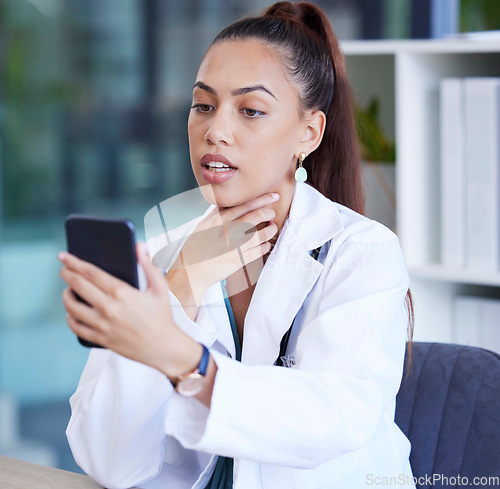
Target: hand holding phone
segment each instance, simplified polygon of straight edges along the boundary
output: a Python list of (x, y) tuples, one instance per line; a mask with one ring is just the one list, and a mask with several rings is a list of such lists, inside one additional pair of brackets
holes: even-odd
[[(168, 285), (163, 274), (154, 266), (145, 248), (123, 246), (123, 240), (117, 239), (117, 249), (133, 250), (130, 255), (124, 253), (132, 261), (124, 267), (130, 274), (133, 285), (124, 280), (124, 275), (120, 273), (122, 262), (118, 260), (120, 270), (114, 270), (117, 277), (88, 261), (69, 253), (61, 253), (57, 256), (63, 264), (59, 274), (69, 287), (63, 290), (63, 302), (67, 312), (67, 322), (73, 332), (89, 342), (108, 348), (125, 357), (157, 369), (168, 377), (175, 378), (192, 368), (200, 354), (200, 344), (194, 340), (176, 324), (171, 310)], [(118, 252), (113, 248), (106, 247), (106, 254), (99, 253), (96, 260), (98, 264), (108, 267), (110, 262), (115, 262)], [(130, 265), (136, 263), (136, 257), (143, 271), (146, 287), (137, 291), (137, 268)], [(76, 299), (74, 291), (86, 300), (87, 305)], [(68, 233), (72, 236), (78, 235), (71, 229)], [(95, 234), (90, 242), (99, 241)], [(109, 258), (101, 261), (107, 253)], [(81, 256), (83, 250), (77, 249)], [(94, 222), (89, 228), (96, 227)], [(73, 252), (75, 247), (69, 246)], [(96, 251), (89, 253), (94, 256)]]
[[(139, 288), (139, 281), (135, 247), (135, 231), (134, 224), (129, 219), (113, 219), (91, 216), (73, 214), (66, 217), (65, 224), (68, 252), (97, 266), (134, 287)], [(102, 346), (77, 337), (82, 346), (102, 348)], [(80, 301), (86, 303), (82, 298), (75, 294)]]

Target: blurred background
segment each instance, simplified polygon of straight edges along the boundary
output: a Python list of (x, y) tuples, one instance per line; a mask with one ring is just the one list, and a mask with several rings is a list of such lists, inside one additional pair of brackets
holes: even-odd
[[(132, 219), (136, 223), (138, 239), (144, 239), (144, 215), (159, 202), (195, 186), (189, 161), (186, 125), (196, 71), (208, 44), (225, 25), (272, 2), (255, 0), (0, 0), (0, 218), (0, 454), (79, 472), (67, 445), (64, 431), (70, 415), (68, 399), (75, 390), (89, 351), (79, 345), (67, 326), (61, 300), (62, 286), (56, 252), (65, 248), (64, 217), (74, 212)], [(498, 0), (441, 0), (439, 10), (432, 0), (327, 0), (314, 2), (325, 8), (340, 40), (432, 38), (469, 31), (500, 29)]]

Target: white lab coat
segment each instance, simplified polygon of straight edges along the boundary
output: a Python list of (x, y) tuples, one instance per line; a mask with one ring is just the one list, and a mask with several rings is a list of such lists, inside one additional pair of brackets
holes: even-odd
[[(246, 316), (241, 364), (234, 360), (235, 348), (220, 283), (208, 289), (195, 322), (187, 318), (174, 295), (170, 294), (175, 320), (192, 337), (208, 346), (218, 367), (210, 410), (193, 398), (185, 398), (174, 392), (168, 380), (155, 369), (133, 362), (107, 350), (92, 349), (77, 390), (71, 399), (72, 415), (66, 432), (76, 461), (93, 479), (111, 489), (135, 486), (150, 489), (204, 488), (214, 469), (217, 454), (234, 457), (234, 489), (358, 489), (384, 481), (375, 477), (397, 477), (399, 487), (413, 487), (409, 462), (410, 443), (394, 422), (395, 398), (402, 378), (407, 324), (404, 300), (409, 281), (397, 236), (382, 225), (326, 198), (306, 183), (297, 183), (290, 214), (259, 278)], [(297, 314), (287, 353), (295, 362), (290, 368), (273, 366), (281, 340)], [(323, 245), (318, 261), (311, 258), (309, 251)]]

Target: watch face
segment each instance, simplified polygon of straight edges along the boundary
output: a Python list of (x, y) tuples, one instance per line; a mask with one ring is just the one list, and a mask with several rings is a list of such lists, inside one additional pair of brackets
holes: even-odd
[(177, 386), (176, 389), (181, 395), (189, 397), (194, 396), (203, 390), (205, 383), (205, 377), (198, 373), (192, 373), (187, 376), (180, 381)]

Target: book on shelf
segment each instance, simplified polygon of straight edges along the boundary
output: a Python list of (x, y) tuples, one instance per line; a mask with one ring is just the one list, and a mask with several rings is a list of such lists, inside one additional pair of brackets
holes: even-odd
[(500, 300), (480, 297), (468, 296), (458, 296), (454, 298), (453, 315), (453, 341), (458, 344), (483, 348), (500, 353), (500, 325), (498, 319), (500, 316)]
[(441, 169), (441, 263), (446, 266), (455, 267), (463, 267), (465, 263), (465, 235), (464, 220), (465, 210), (464, 187), (464, 139), (463, 84), (461, 78), (447, 78), (440, 81), (440, 131), (441, 143), (440, 147)]
[(492, 272), (500, 272), (500, 78), (486, 77), (472, 77), (470, 78), (447, 78), (442, 80), (440, 86), (441, 210), (441, 264), (447, 267)]
[(500, 194), (499, 175), (500, 157), (499, 146), (500, 124), (500, 78), (466, 78), (464, 82), (465, 124), (465, 131), (466, 203), (467, 210), (466, 221), (466, 260), (468, 268), (478, 270), (500, 270), (499, 252), (500, 242), (499, 238), (500, 230)]

